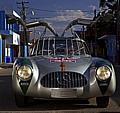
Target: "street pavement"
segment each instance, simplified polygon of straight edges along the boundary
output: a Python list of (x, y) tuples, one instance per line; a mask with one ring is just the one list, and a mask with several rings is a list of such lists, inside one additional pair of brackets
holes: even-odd
[(120, 75), (120, 66), (118, 66), (116, 67), (117, 83), (117, 89), (114, 95), (110, 98), (110, 102), (108, 107), (106, 108), (97, 108), (95, 102), (95, 98), (91, 99), (90, 100), (90, 104), (88, 105), (79, 104), (81, 103), (78, 101), (75, 102), (71, 101), (59, 101), (61, 102), (53, 101), (45, 101), (35, 100), (30, 103), (30, 105), (24, 108), (18, 108), (15, 103), (14, 96), (12, 88), (12, 77), (11, 79), (12, 68), (0, 68), (0, 113), (14, 113), (12, 112), (19, 113), (53, 113), (86, 113), (90, 113), (101, 112), (99, 113), (108, 112), (120, 112), (120, 81), (119, 83), (120, 78), (119, 73)]

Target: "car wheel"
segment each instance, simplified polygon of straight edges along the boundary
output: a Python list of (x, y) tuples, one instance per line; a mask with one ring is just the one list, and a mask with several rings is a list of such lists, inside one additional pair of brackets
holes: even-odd
[(103, 96), (105, 97), (96, 97), (96, 99), (97, 107), (104, 108), (106, 108), (108, 106), (109, 102), (109, 97), (107, 96)]
[(17, 106), (20, 107), (26, 107), (24, 106), (28, 105), (28, 97), (24, 96), (18, 95), (15, 94), (15, 101)]

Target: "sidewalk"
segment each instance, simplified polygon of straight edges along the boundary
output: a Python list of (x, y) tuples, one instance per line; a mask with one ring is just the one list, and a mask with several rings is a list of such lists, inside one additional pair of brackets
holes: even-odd
[(13, 63), (8, 63), (10, 64), (0, 64), (0, 76), (5, 76), (12, 75)]
[(12, 68), (13, 67), (13, 63), (9, 63), (5, 64), (7, 63), (2, 63), (1, 65), (0, 63), (0, 68)]

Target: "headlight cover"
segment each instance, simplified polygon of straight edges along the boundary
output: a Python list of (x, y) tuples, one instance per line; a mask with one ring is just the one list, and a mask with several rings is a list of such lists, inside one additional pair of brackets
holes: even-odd
[(111, 75), (111, 69), (107, 66), (102, 66), (97, 69), (97, 73), (96, 77), (100, 80), (107, 80)]
[(25, 80), (27, 80), (31, 77), (32, 73), (32, 68), (31, 70), (30, 66), (28, 66), (24, 65), (24, 66), (19, 67), (17, 73), (20, 79)]

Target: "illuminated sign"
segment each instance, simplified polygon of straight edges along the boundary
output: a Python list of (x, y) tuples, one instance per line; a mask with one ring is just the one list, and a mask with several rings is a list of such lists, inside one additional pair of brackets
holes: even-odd
[(20, 45), (20, 35), (14, 32), (13, 33), (13, 44), (16, 45)]
[(10, 48), (5, 48), (5, 56), (10, 56)]

